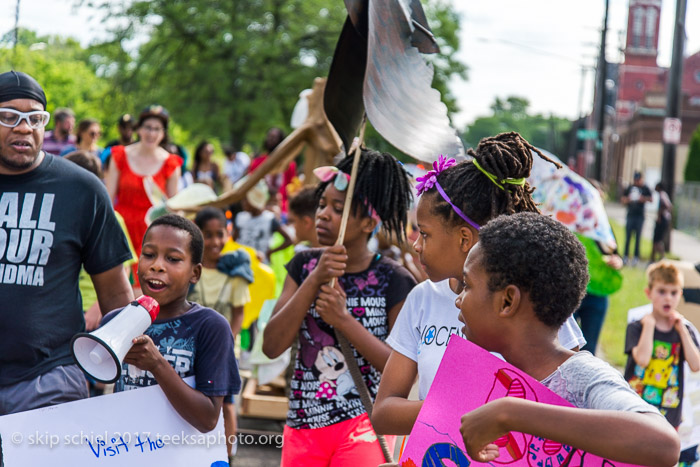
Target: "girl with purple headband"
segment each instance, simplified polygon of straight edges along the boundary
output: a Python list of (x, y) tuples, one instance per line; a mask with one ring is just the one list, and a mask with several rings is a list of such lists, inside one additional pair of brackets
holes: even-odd
[[(391, 348), (384, 343), (408, 293), (416, 283), (411, 274), (396, 262), (371, 251), (367, 245), (373, 231), (380, 227), (388, 234), (404, 239), (412, 191), (407, 173), (390, 154), (362, 149), (353, 198), (345, 200), (353, 157), (347, 157), (335, 167), (318, 168), (313, 173), (322, 180), (317, 189), (316, 229), (319, 243), (326, 248), (307, 250), (297, 253), (287, 266), (288, 274), (282, 292), (263, 334), (263, 351), (270, 358), (276, 357), (296, 341), (298, 345), (289, 390), (289, 407), (282, 448), (282, 466), (367, 466), (381, 464), (385, 459), (360, 397), (362, 385), (373, 401)], [(344, 206), (348, 202), (352, 204), (343, 245), (336, 245)], [(352, 355), (346, 360), (335, 334), (335, 329), (339, 329), (351, 344)], [(362, 380), (357, 387), (348, 366), (357, 361)], [(338, 279), (333, 288), (327, 284), (334, 278)]]
[[(433, 380), (450, 336), (455, 333), (463, 337), (455, 306), (455, 300), (461, 290), (462, 269), (468, 253), (478, 240), (480, 227), (498, 215), (527, 211), (540, 213), (531, 197), (532, 190), (526, 181), (531, 171), (534, 153), (546, 160), (556, 164), (531, 145), (517, 133), (510, 132), (481, 140), (476, 149), (467, 151), (473, 159), (459, 163), (441, 156), (425, 176), (417, 178), (418, 203), (416, 216), (420, 235), (414, 245), (429, 279), (416, 286), (409, 294), (387, 341), (393, 350), (384, 370), (372, 417), (372, 423), (378, 433), (409, 435)], [(559, 331), (559, 342), (567, 348), (577, 349), (586, 343), (575, 321), (571, 317)], [(409, 401), (408, 396), (417, 375), (419, 384), (418, 401)]]

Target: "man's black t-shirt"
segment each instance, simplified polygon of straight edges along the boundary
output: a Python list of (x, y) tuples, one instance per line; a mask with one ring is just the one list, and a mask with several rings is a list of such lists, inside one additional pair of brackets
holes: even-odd
[(643, 197), (651, 198), (652, 194), (650, 189), (645, 185), (639, 186), (632, 184), (625, 189), (624, 196), (628, 197), (629, 201), (627, 205), (627, 215), (630, 217), (644, 217), (644, 202), (640, 200)]
[(57, 366), (74, 363), (69, 346), (72, 336), (85, 329), (82, 302), (77, 281), (82, 264), (90, 275), (102, 273), (119, 265), (131, 257), (127, 242), (114, 214), (106, 189), (97, 177), (69, 161), (47, 154), (39, 166), (30, 172), (19, 175), (0, 175), (0, 387), (38, 376)]

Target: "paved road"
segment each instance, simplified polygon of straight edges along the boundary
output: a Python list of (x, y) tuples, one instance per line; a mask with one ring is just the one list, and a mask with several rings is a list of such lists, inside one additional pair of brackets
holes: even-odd
[(284, 421), (276, 421), (252, 418), (244, 418), (239, 416), (238, 422), (239, 426), (239, 431), (238, 435), (239, 445), (236, 457), (231, 467), (276, 467), (280, 466), (281, 456), (282, 433), (284, 425)]

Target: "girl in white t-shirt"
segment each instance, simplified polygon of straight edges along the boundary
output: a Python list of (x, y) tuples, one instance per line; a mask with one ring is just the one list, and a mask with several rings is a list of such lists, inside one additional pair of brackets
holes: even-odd
[[(470, 149), (468, 153), (473, 159), (457, 164), (455, 160), (442, 157), (424, 177), (417, 177), (419, 199), (416, 216), (420, 235), (414, 244), (422, 265), (430, 279), (416, 286), (408, 295), (387, 342), (393, 349), (384, 369), (372, 416), (372, 423), (378, 433), (406, 435), (410, 433), (436, 373), (450, 336), (455, 333), (463, 337), (455, 301), (458, 295), (463, 266), (469, 250), (478, 240), (480, 226), (499, 215), (525, 211), (539, 212), (531, 196), (533, 190), (525, 181), (531, 170), (534, 152), (544, 159), (556, 164), (531, 145), (517, 133), (511, 132), (483, 139), (474, 151)], [(559, 342), (567, 348), (576, 349), (585, 344), (582, 333), (571, 317), (559, 331)], [(409, 401), (408, 396), (417, 376), (419, 387), (418, 401)]]

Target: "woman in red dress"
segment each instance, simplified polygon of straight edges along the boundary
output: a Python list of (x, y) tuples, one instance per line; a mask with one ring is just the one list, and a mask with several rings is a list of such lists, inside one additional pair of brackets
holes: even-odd
[[(128, 146), (113, 146), (111, 150), (111, 162), (105, 177), (105, 184), (114, 205), (114, 209), (121, 214), (125, 221), (129, 235), (137, 255), (140, 256), (143, 236), (147, 228), (146, 215), (151, 207), (176, 194), (181, 172), (182, 159), (178, 156), (167, 152), (162, 146), (167, 143), (168, 113), (162, 106), (149, 106), (140, 114), (136, 130), (140, 141)], [(138, 284), (134, 268), (135, 287)]]

